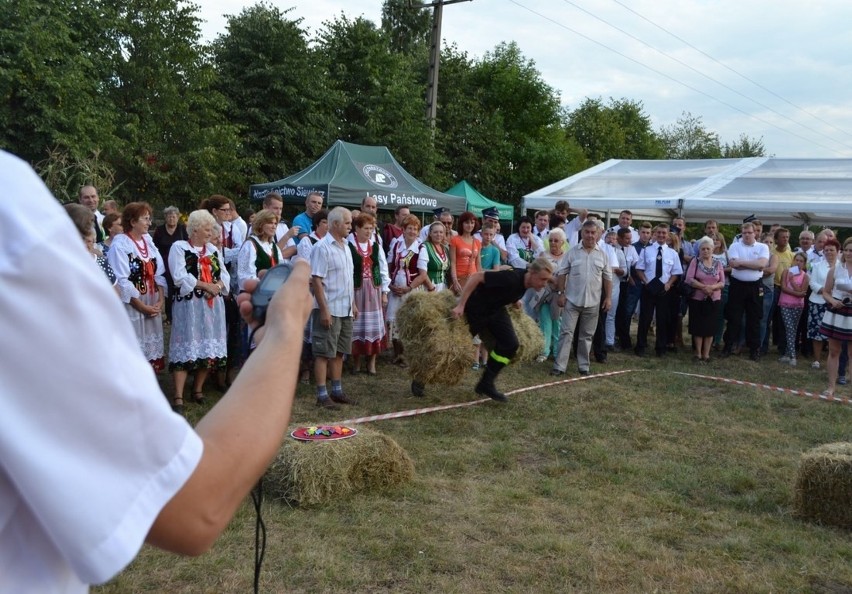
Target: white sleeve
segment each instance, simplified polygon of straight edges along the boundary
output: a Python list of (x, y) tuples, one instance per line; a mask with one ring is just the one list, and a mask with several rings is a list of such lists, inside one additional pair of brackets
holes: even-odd
[[(0, 365), (0, 532), (24, 551), (19, 555), (54, 571), (64, 568), (85, 583), (100, 583), (114, 576), (135, 557), (159, 512), (188, 479), (200, 460), (203, 444), (184, 418), (171, 412), (153, 370), (143, 356), (128, 317), (102, 272), (94, 267), (72, 223), (35, 174), (24, 164), (0, 151), (0, 244), (0, 336), (16, 337), (15, 349), (5, 349)], [(13, 567), (0, 581), (7, 585), (28, 570), (24, 567)], [(56, 272), (62, 271), (63, 290), (55, 290)], [(0, 552), (8, 552), (9, 543), (0, 538)], [(39, 542), (49, 543), (49, 550), (37, 547)]]
[(211, 255), (215, 253), (220, 263), (220, 279), (223, 285), (222, 294), (227, 295), (231, 292), (231, 276), (227, 268), (224, 264), (223, 256), (219, 249), (215, 245), (208, 243), (206, 247), (207, 250)]
[(387, 260), (385, 254), (383, 250), (380, 245), (379, 251), (379, 263), (381, 282), (381, 288), (382, 292), (389, 292), (390, 280)]
[(126, 235), (122, 234), (115, 237), (107, 256), (110, 265), (115, 273), (121, 301), (128, 304), (132, 298), (139, 298), (140, 294), (134, 285), (129, 280), (130, 271), (129, 258), (133, 251), (130, 241)]
[(249, 240), (244, 242), (242, 248), (237, 257), (237, 263), (236, 274), (238, 282), (238, 288), (242, 291), (246, 280), (257, 278), (256, 263), (256, 248), (253, 241)]
[(527, 268), (527, 262), (520, 257), (516, 240), (516, 236), (512, 234), (506, 242), (506, 248), (508, 255), (508, 263), (515, 268)]
[(177, 287), (181, 296), (185, 296), (191, 293), (194, 289), (198, 281), (198, 279), (186, 270), (186, 259), (184, 246), (184, 242), (178, 241), (171, 246), (169, 254), (169, 268), (171, 272), (173, 284)]
[(418, 270), (427, 271), (428, 269), (428, 262), (429, 260), (428, 249), (424, 242), (419, 246), (418, 255), (417, 266)]
[(164, 293), (167, 293), (167, 284), (165, 278), (165, 263), (160, 253), (154, 244), (150, 235), (145, 235), (144, 240), (146, 243), (148, 251), (154, 258), (156, 263), (155, 270), (155, 276), (154, 280), (156, 285), (164, 288)]

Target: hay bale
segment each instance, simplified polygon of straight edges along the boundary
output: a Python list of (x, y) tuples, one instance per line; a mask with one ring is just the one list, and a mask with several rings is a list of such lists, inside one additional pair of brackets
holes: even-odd
[(852, 530), (852, 443), (841, 442), (822, 445), (803, 454), (801, 460), (795, 487), (794, 511), (797, 516), (803, 519)]
[(467, 324), (462, 319), (454, 319), (451, 312), (458, 300), (451, 291), (430, 292), (416, 291), (410, 293), (397, 312), (396, 322), (400, 338), (405, 352), (410, 374), (413, 379), (424, 384), (457, 385), (466, 375), (473, 363), (474, 349)]
[[(514, 329), (519, 342), (519, 348), (511, 362), (533, 361), (544, 350), (544, 340), (543, 335), (537, 323), (528, 315), (521, 310), (513, 306), (507, 306)], [(494, 347), (494, 338), (487, 331), (482, 334), (481, 338), (490, 352)]]
[(291, 438), (286, 439), (279, 452), (266, 474), (264, 484), (271, 499), (304, 506), (317, 505), (359, 492), (381, 491), (410, 482), (414, 475), (414, 465), (408, 453), (391, 438), (378, 432), (359, 427), (357, 435), (350, 438), (331, 441), (302, 442)]

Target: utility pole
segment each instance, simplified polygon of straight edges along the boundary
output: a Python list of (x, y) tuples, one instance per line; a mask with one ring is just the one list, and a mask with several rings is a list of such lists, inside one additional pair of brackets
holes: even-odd
[(443, 6), (473, 0), (435, 0), (428, 4), (409, 4), (414, 9), (433, 8), (433, 18), (431, 34), (429, 71), (426, 98), (426, 116), (434, 130), (436, 122), (437, 110), (437, 99), (439, 75), (442, 12)]

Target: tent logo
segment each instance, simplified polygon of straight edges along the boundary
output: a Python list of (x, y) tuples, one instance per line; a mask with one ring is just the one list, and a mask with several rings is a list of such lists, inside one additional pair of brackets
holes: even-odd
[(382, 167), (375, 165), (365, 165), (362, 169), (364, 176), (375, 185), (387, 188), (396, 188), (398, 185), (398, 181), (394, 175)]

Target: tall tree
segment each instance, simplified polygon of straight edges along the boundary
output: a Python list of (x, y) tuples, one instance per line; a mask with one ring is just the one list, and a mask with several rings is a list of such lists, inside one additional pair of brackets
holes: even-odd
[(662, 143), (651, 127), (650, 117), (645, 114), (642, 102), (631, 101), (625, 98), (617, 100), (611, 98), (607, 105), (599, 98), (587, 98), (581, 105), (568, 113), (566, 131), (581, 147), (589, 165), (594, 165), (612, 158), (631, 159), (656, 159), (664, 156)]
[(409, 0), (387, 0), (383, 3), (381, 27), (389, 40), (391, 48), (395, 51), (417, 55), (424, 55), (428, 50), (431, 38), (432, 18), (431, 12), (427, 9), (414, 7)]
[(227, 32), (214, 42), (215, 60), (220, 77), (217, 87), (228, 99), (228, 119), (241, 127), (243, 138), (240, 153), (244, 164), (243, 174), (252, 181), (264, 181), (276, 179), (306, 167), (325, 151), (338, 137), (337, 113), (343, 101), (342, 91), (332, 88), (329, 78), (298, 19), (288, 19), (287, 12), (261, 3), (243, 10), (238, 16), (228, 16)]
[(371, 22), (359, 17), (353, 21), (342, 15), (325, 25), (319, 36), (321, 54), (331, 79), (332, 88), (344, 96), (344, 101), (337, 112), (339, 138), (350, 142), (372, 145), (386, 145), (407, 170), (427, 183), (434, 184), (437, 177), (436, 167), (437, 155), (433, 147), (430, 127), (424, 117), (424, 90), (416, 77), (417, 63), (410, 55), (392, 51), (387, 36)]
[(489, 150), (490, 160), (502, 169), (502, 175), (488, 182), (484, 187), (496, 198), (516, 205), (524, 194), (563, 177), (575, 169), (581, 156), (576, 146), (564, 133), (560, 100), (557, 92), (544, 82), (533, 61), (525, 58), (516, 43), (501, 44), (474, 65), (469, 80), (470, 85), (465, 91), (480, 103), (482, 115), (499, 131), (499, 138), (494, 138), (495, 145)]
[(111, 103), (102, 91), (102, 65), (100, 49), (105, 42), (96, 0), (58, 0), (47, 3), (34, 0), (0, 1), (0, 146), (34, 163), (48, 157), (48, 149), (73, 153), (72, 159), (90, 154), (94, 150), (113, 146), (117, 115)]
[(117, 25), (113, 33), (116, 51), (112, 57), (112, 71), (107, 73), (108, 95), (120, 112), (122, 120), (118, 134), (124, 145), (122, 152), (113, 159), (119, 164), (119, 176), (127, 181), (125, 189), (128, 198), (154, 200), (163, 197), (189, 208), (201, 197), (215, 191), (239, 191), (237, 150), (238, 142), (237, 130), (224, 116), (225, 100), (213, 87), (216, 76), (206, 47), (201, 43), (197, 6), (177, 0), (108, 0), (100, 4), (114, 12)]
[(720, 158), (722, 153), (718, 134), (706, 128), (700, 116), (695, 116), (688, 112), (683, 112), (674, 125), (664, 126), (660, 129), (659, 135), (665, 147), (665, 156), (669, 159), (703, 159)]

